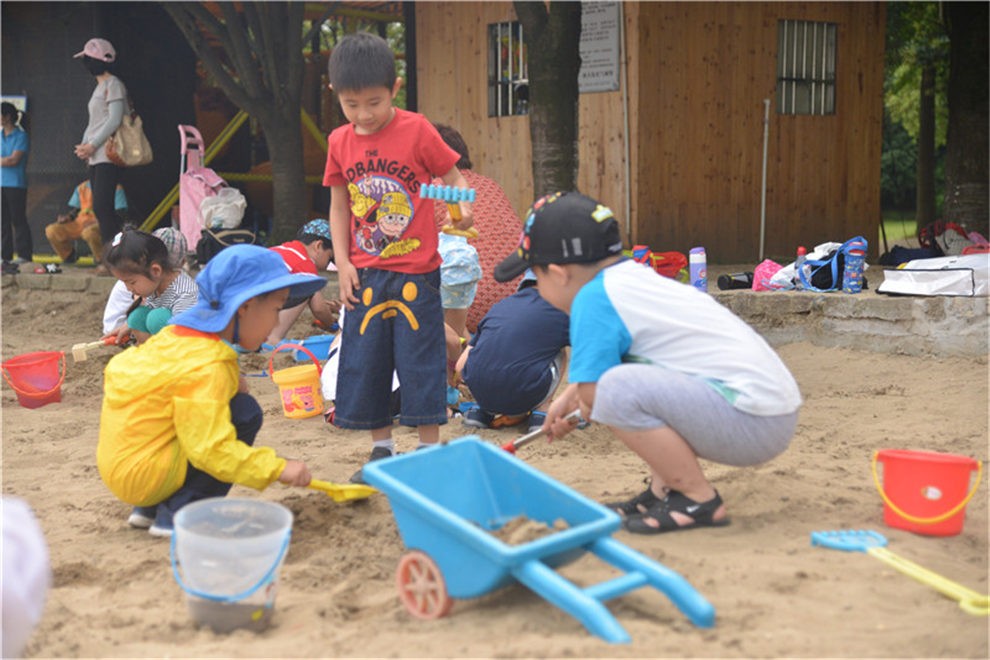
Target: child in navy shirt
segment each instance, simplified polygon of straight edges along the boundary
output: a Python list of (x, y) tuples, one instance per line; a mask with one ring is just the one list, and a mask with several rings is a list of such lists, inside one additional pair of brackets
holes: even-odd
[(476, 428), (491, 428), (498, 414), (502, 419), (528, 415), (526, 421), (530, 431), (541, 428), (546, 418), (546, 410), (566, 368), (565, 348), (568, 344), (568, 316), (548, 303), (539, 294), (534, 273), (527, 272), (516, 293), (496, 303), (483, 318), (471, 340), (459, 358), (457, 368), (479, 406), (465, 413), (463, 425)]

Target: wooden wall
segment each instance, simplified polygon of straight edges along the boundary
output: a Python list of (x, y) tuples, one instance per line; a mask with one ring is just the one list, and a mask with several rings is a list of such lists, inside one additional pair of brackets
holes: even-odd
[[(518, 214), (524, 213), (533, 201), (530, 130), (527, 116), (487, 117), (487, 26), (493, 23), (517, 20), (511, 2), (415, 2), (419, 111), (435, 122), (450, 124), (460, 131), (468, 145), (475, 170), (500, 182)], [(621, 213), (625, 191), (624, 129), (621, 92), (582, 94), (579, 107), (580, 135), (578, 188), (591, 196), (607, 201), (617, 213)]]
[[(648, 243), (655, 249), (687, 251), (692, 245), (705, 245), (712, 263), (754, 263), (758, 260), (764, 99), (770, 99), (765, 255), (786, 260), (800, 243), (809, 246), (862, 233), (875, 243), (878, 227), (885, 10), (881, 3), (738, 3), (622, 2), (624, 49), (629, 62), (621, 91), (581, 95), (578, 189), (609, 204), (629, 229), (629, 242)], [(477, 170), (500, 182), (520, 214), (532, 201), (529, 126), (526, 116), (487, 118), (487, 25), (515, 19), (511, 2), (416, 2), (419, 110), (432, 120), (448, 123), (462, 131)], [(777, 22), (780, 18), (838, 23), (836, 114), (828, 116), (788, 116), (775, 113)], [(630, 154), (630, 177), (626, 177), (626, 149)]]
[[(710, 259), (719, 262), (754, 262), (758, 259), (764, 99), (770, 99), (765, 254), (790, 258), (797, 244), (811, 245), (863, 233), (874, 243), (878, 228), (885, 12), (881, 3), (848, 3), (642, 3), (639, 8), (640, 103), (634, 161), (638, 173), (636, 234), (640, 241), (683, 250), (691, 244), (705, 245)], [(837, 23), (836, 113), (828, 116), (778, 115), (776, 109), (777, 20), (783, 18)]]

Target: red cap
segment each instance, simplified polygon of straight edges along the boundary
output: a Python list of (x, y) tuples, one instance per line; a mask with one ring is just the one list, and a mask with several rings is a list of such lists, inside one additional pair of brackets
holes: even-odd
[(806, 255), (807, 252), (805, 247), (803, 246), (798, 246), (797, 250), (797, 254), (798, 256), (802, 256)]

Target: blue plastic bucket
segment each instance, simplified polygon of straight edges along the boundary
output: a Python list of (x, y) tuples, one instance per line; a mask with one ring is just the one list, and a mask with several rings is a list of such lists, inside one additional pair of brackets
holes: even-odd
[[(327, 360), (329, 354), (330, 346), (336, 335), (314, 335), (295, 343), (302, 345), (311, 352), (316, 359), (321, 360)], [(298, 350), (293, 350), (293, 356), (296, 361), (302, 362), (311, 359), (306, 354)]]
[(246, 499), (226, 498), (209, 498), (186, 505), (175, 515), (171, 549), (171, 560), (175, 579), (186, 593), (191, 616), (199, 624), (208, 626), (219, 634), (242, 628), (260, 631), (268, 627), (274, 608), (279, 570), (289, 545), (293, 515), (287, 508), (277, 503)]

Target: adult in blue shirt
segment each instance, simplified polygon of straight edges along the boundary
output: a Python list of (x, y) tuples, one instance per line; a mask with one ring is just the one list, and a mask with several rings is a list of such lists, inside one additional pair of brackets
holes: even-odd
[[(2, 272), (5, 274), (18, 272), (18, 263), (31, 263), (33, 256), (33, 247), (30, 228), (27, 221), (26, 212), (27, 187), (26, 176), (26, 167), (28, 159), (29, 141), (27, 133), (19, 125), (21, 112), (10, 102), (3, 102), (0, 106), (0, 120), (2, 120), (2, 137), (0, 143), (0, 177), (2, 208), (0, 212), (0, 223), (2, 223), (2, 236), (0, 236), (0, 251), (2, 251)], [(13, 259), (16, 238), (17, 264)]]

